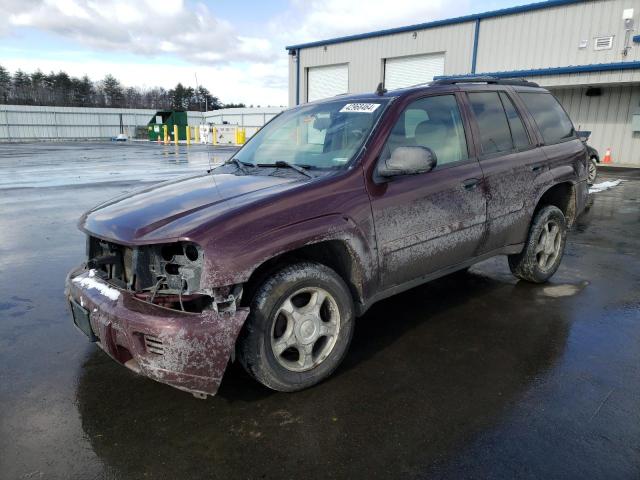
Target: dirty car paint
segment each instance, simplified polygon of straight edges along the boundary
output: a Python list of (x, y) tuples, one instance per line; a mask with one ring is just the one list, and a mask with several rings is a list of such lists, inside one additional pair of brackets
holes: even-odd
[[(68, 298), (73, 299), (89, 311), (92, 330), (98, 338), (98, 346), (115, 360), (133, 370), (155, 380), (189, 392), (204, 395), (212, 395), (216, 393), (233, 350), (238, 333), (248, 314), (248, 309), (239, 309), (232, 313), (218, 313), (212, 310), (196, 314), (175, 311), (147, 303), (133, 297), (131, 293), (122, 291), (115, 297), (110, 291), (115, 289), (108, 286), (87, 271), (80, 270), (70, 274), (66, 282)], [(160, 343), (162, 354), (154, 353), (145, 346), (145, 336), (149, 336)]]
[[(192, 242), (202, 249), (203, 256), (198, 295), (204, 292), (217, 303), (216, 292), (242, 288), (258, 268), (288, 252), (298, 252), (319, 243), (338, 243), (348, 258), (338, 265), (354, 296), (355, 311), (360, 316), (374, 301), (409, 288), (428, 276), (441, 276), (448, 268), (475, 262), (484, 254), (511, 254), (521, 252), (535, 205), (547, 189), (559, 183), (572, 186), (575, 214), (583, 210), (586, 196), (583, 145), (577, 140), (557, 144), (546, 154), (536, 143), (527, 155), (526, 174), (489, 175), (488, 163), (479, 157), (477, 144), (468, 141), (468, 158), (461, 164), (412, 177), (380, 181), (376, 176), (377, 163), (392, 126), (407, 105), (426, 94), (453, 93), (460, 99), (459, 87), (441, 85), (386, 93), (395, 98), (352, 162), (343, 168), (312, 176), (218, 170), (139, 191), (105, 203), (87, 212), (80, 220), (80, 228), (89, 235), (119, 245), (131, 247), (165, 244), (171, 242)], [(91, 306), (91, 323), (104, 351), (121, 363), (157, 380), (194, 393), (215, 394), (239, 333), (249, 312), (234, 303), (229, 313), (219, 313), (216, 307), (192, 314), (157, 306), (135, 298), (132, 291), (122, 290), (117, 299), (107, 297), (79, 272), (81, 280), (68, 282), (69, 295)], [(146, 335), (162, 349), (162, 355), (145, 349)], [(463, 101), (460, 105), (467, 130), (471, 116)], [(469, 178), (476, 181), (470, 189), (464, 184)]]

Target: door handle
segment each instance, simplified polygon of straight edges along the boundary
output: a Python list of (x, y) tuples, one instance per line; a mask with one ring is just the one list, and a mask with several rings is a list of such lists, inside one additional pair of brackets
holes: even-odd
[(462, 185), (464, 189), (469, 191), (475, 189), (481, 180), (477, 178), (472, 178), (466, 180), (462, 182)]

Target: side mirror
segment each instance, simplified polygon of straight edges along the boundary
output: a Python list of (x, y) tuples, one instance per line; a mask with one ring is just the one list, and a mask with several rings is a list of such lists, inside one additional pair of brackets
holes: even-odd
[(419, 174), (428, 172), (435, 168), (437, 161), (435, 153), (429, 148), (421, 146), (405, 146), (394, 149), (390, 157), (378, 165), (377, 174), (386, 178), (398, 176)]
[(329, 117), (316, 117), (314, 120), (313, 124), (313, 128), (320, 131), (325, 130), (330, 127), (331, 123), (331, 118)]
[(591, 134), (591, 131), (576, 131), (576, 134), (581, 141), (585, 143), (587, 142)]

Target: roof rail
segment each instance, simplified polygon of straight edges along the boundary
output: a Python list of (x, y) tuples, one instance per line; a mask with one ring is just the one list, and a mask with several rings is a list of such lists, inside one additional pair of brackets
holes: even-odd
[(462, 83), (481, 83), (505, 85), (540, 87), (537, 83), (529, 81), (525, 79), (515, 78), (501, 78), (489, 76), (470, 76), (468, 77), (463, 76), (459, 77), (442, 77), (437, 79), (432, 82), (432, 85), (448, 85)]

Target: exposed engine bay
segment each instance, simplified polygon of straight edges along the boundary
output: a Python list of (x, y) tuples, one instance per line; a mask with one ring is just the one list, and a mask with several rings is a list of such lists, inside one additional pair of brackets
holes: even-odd
[(94, 237), (87, 236), (87, 268), (94, 270), (98, 276), (112, 285), (133, 292), (136, 298), (157, 305), (186, 312), (201, 312), (205, 310), (224, 311), (233, 311), (242, 294), (242, 286), (211, 289), (203, 288), (201, 281), (204, 253), (198, 244), (187, 242), (130, 247), (117, 244)]

